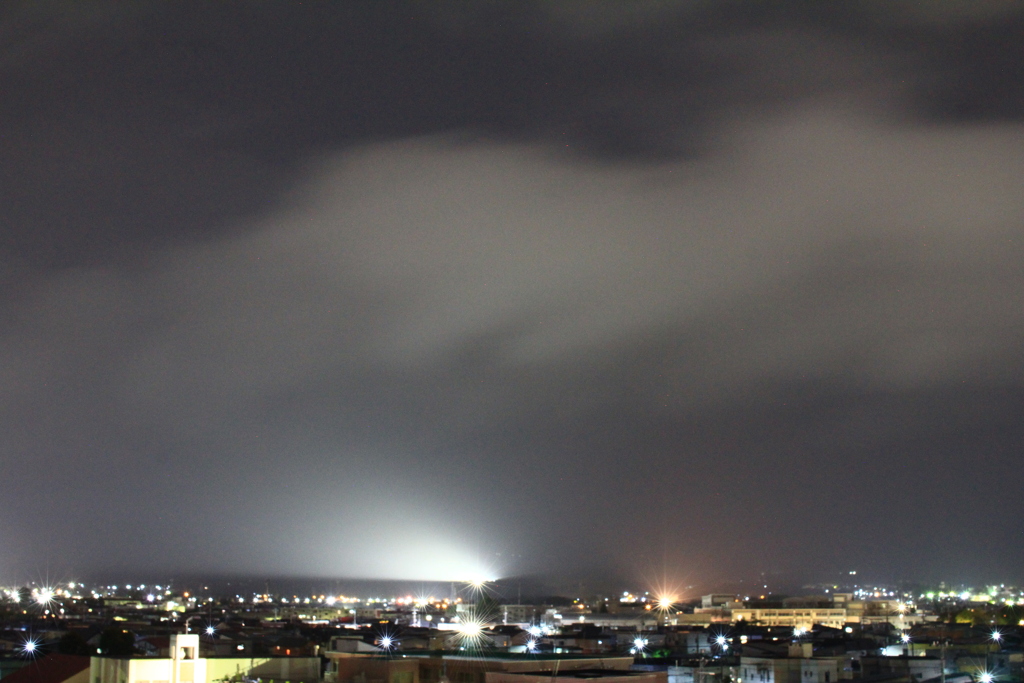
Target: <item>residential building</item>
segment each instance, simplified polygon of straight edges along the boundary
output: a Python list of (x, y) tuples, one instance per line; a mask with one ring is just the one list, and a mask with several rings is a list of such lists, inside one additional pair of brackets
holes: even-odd
[(781, 658), (751, 657), (742, 656), (738, 666), (733, 667), (732, 680), (736, 683), (835, 683), (839, 680), (837, 662), (832, 658), (785, 657)]

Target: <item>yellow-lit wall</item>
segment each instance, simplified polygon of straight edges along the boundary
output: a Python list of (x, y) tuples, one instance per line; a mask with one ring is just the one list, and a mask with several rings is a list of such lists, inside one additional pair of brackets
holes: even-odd
[(278, 657), (274, 658), (206, 658), (207, 674), (206, 683), (215, 683), (223, 681), (240, 681), (244, 677), (252, 679), (260, 678), (263, 683), (271, 681), (278, 683), (317, 683), (320, 679), (320, 659), (316, 657)]
[[(316, 657), (281, 657), (277, 658), (202, 658), (177, 662), (180, 669), (176, 683), (209, 683), (238, 682), (244, 678), (259, 679), (264, 683), (320, 683), (320, 660)], [(91, 657), (91, 665), (87, 677), (73, 683), (173, 683), (172, 668), (174, 660), (167, 658), (123, 658)]]

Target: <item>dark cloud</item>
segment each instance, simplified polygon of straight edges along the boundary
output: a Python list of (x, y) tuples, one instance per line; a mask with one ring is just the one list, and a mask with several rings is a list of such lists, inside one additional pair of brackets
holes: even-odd
[(1019, 118), (1022, 112), (1019, 88), (1021, 15), (998, 4), (943, 12), (921, 3), (882, 13), (871, 3), (826, 12), (812, 3), (640, 3), (631, 10), (555, 3), (368, 3), (310, 6), (292, 3), (135, 3), (131, 9), (114, 4), (9, 3), (5, 10), (3, 138), (5, 230), (4, 249), (35, 264), (69, 265), (100, 259), (137, 260), (139, 245), (221, 232), (242, 216), (262, 214), (280, 198), (304, 160), (324, 151), (375, 140), (456, 131), (472, 136), (545, 141), (557, 149), (603, 157), (645, 159), (695, 153), (715, 144), (714, 123), (722, 117), (827, 93), (849, 97), (907, 96), (922, 111), (955, 118)]
[[(3, 153), (0, 330), (0, 444), (8, 476), (21, 483), (1, 502), (8, 571), (59, 558), (78, 570), (129, 567), (438, 578), (476, 570), (650, 573), (653, 564), (704, 583), (783, 571), (819, 577), (855, 565), (881, 576), (1009, 579), (1020, 559), (1019, 470), (1022, 318), (1021, 149), (1016, 5), (895, 3), (887, 14), (866, 5), (682, 3), (589, 3), (159, 4), (79, 8), (29, 3), (5, 8)], [(409, 576), (393, 548), (404, 547), (422, 576)]]

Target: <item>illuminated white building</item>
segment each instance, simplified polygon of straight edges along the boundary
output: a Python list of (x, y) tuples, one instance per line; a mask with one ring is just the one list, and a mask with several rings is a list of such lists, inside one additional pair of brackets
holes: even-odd
[(177, 634), (171, 636), (170, 658), (140, 657), (115, 657), (93, 656), (90, 663), (90, 683), (229, 683), (260, 678), (290, 681), (294, 683), (318, 683), (320, 679), (320, 657), (225, 657), (205, 658), (199, 657), (199, 634)]
[(846, 609), (840, 608), (737, 608), (732, 610), (732, 618), (734, 622), (740, 620), (765, 626), (774, 626), (810, 629), (816, 624), (834, 628), (842, 628), (848, 620)]

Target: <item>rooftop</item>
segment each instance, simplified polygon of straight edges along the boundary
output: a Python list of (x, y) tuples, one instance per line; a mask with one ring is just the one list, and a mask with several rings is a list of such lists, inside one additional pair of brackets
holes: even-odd
[(50, 654), (10, 674), (3, 679), (5, 683), (61, 683), (90, 667), (90, 657), (59, 654)]

